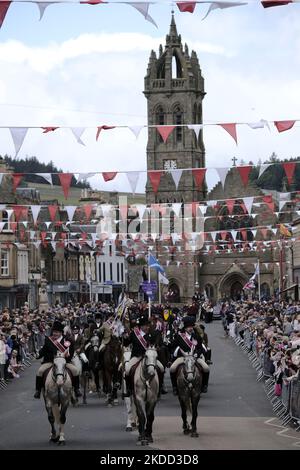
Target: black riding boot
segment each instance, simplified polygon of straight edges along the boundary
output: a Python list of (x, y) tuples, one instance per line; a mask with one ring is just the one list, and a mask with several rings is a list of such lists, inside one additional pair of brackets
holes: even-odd
[(207, 393), (209, 377), (209, 372), (203, 372), (202, 381), (202, 385), (201, 392), (203, 393)]
[(173, 390), (173, 394), (176, 395), (178, 395), (177, 382), (176, 372), (170, 372), (170, 376)]
[(76, 376), (72, 378), (72, 384), (74, 389), (74, 393), (76, 398), (81, 397), (82, 395), (80, 391), (79, 376)]
[(34, 398), (38, 399), (40, 398), (42, 389), (43, 383), (42, 377), (38, 376), (36, 376), (36, 392), (35, 390)]
[(130, 397), (132, 393), (131, 386), (131, 380), (129, 376), (127, 375), (125, 375), (126, 392), (123, 393), (123, 397), (125, 398), (126, 397)]

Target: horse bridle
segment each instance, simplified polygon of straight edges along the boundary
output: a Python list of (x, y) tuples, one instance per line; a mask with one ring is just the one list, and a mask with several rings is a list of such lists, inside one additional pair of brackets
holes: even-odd
[[(192, 385), (195, 379), (195, 362), (194, 362), (192, 371), (188, 372), (187, 372), (185, 367), (185, 363), (184, 361), (183, 373), (185, 384), (186, 382), (189, 386), (193, 386)], [(192, 379), (190, 381), (188, 378), (189, 375), (192, 375)]]

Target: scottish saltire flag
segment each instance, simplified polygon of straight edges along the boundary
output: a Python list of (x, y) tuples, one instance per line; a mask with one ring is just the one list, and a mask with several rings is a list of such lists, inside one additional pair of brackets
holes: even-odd
[(157, 259), (150, 253), (148, 256), (148, 266), (150, 266), (150, 268), (155, 268), (157, 272), (159, 272), (163, 274), (165, 274), (165, 272), (163, 268), (159, 263)]
[(164, 275), (160, 272), (159, 271), (158, 276), (159, 283), (166, 285), (170, 284), (169, 283), (169, 281), (165, 275)]

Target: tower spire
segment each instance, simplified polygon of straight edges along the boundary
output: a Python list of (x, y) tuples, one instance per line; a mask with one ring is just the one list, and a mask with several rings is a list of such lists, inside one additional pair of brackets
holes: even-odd
[(170, 31), (169, 34), (170, 38), (177, 38), (178, 36), (177, 29), (174, 16), (174, 11), (172, 8), (172, 15), (170, 27)]

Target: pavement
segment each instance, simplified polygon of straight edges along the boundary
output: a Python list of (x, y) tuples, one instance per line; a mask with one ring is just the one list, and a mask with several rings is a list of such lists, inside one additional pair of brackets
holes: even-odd
[[(153, 431), (154, 442), (148, 449), (170, 450), (300, 450), (300, 434), (291, 429), (283, 428), (274, 416), (271, 405), (267, 399), (261, 382), (257, 383), (255, 370), (251, 366), (247, 358), (229, 337), (224, 337), (224, 332), (220, 320), (205, 326), (213, 353), (210, 380), (208, 393), (201, 396), (198, 411), (198, 439), (183, 435), (178, 399), (172, 395), (169, 379), (167, 383), (170, 392), (163, 396), (156, 407)], [(119, 405), (108, 409), (103, 399), (94, 394), (88, 396), (88, 404), (68, 408), (67, 421), (65, 428), (66, 446), (62, 448), (48, 442), (50, 431), (43, 400), (33, 399), (35, 376), (39, 364), (36, 360), (32, 365), (23, 372), (20, 379), (16, 379), (4, 390), (0, 392), (0, 449), (56, 449), (137, 450), (137, 432), (125, 433), (126, 421), (125, 407), (121, 399)]]

